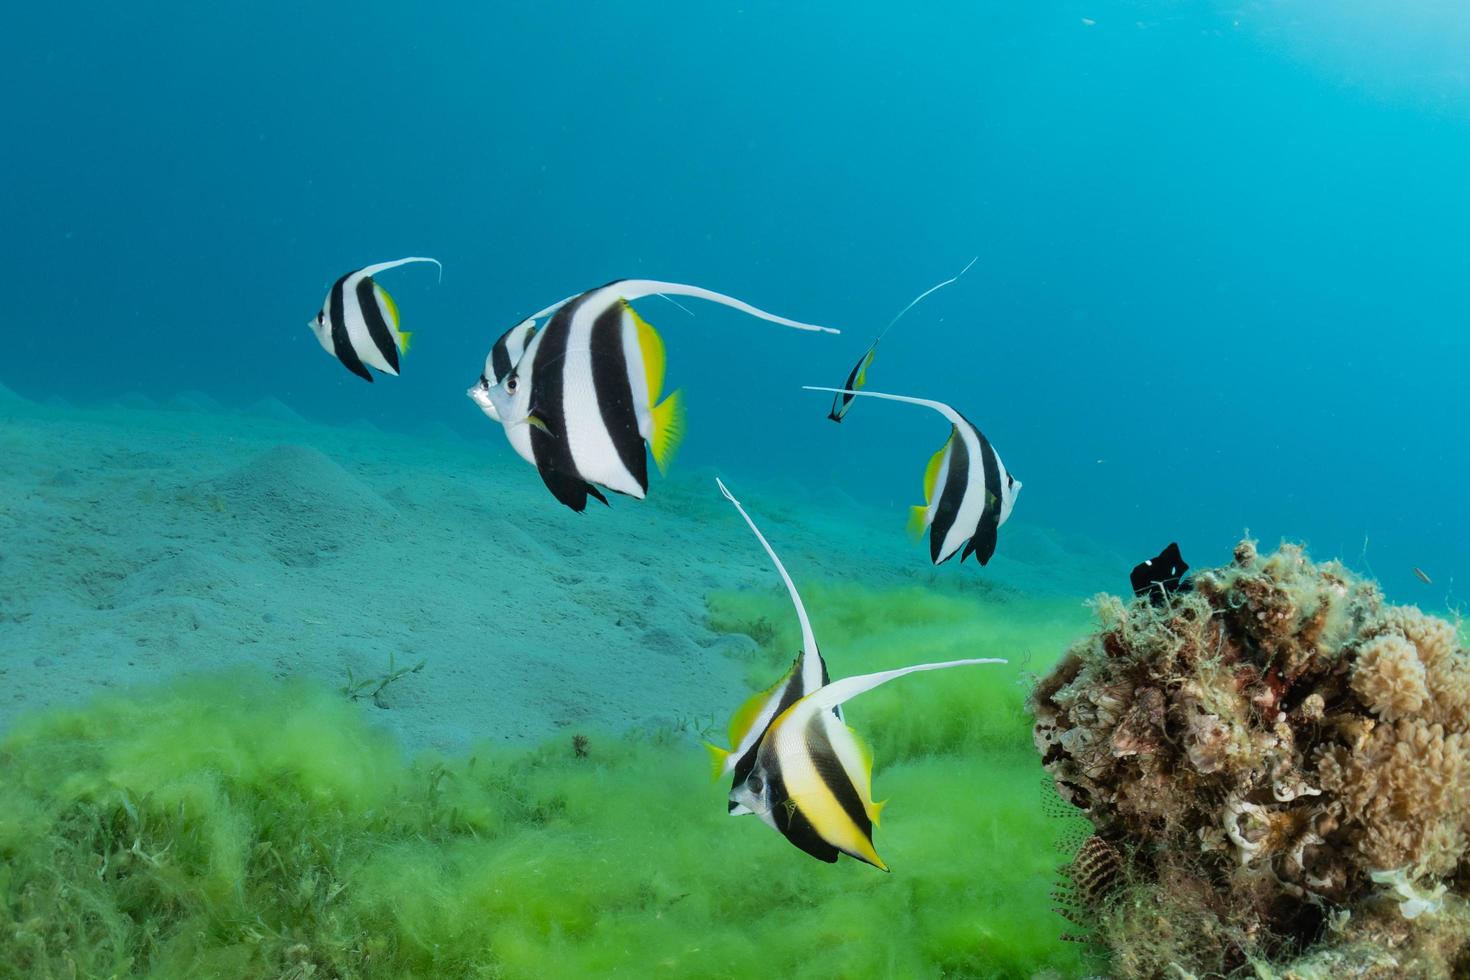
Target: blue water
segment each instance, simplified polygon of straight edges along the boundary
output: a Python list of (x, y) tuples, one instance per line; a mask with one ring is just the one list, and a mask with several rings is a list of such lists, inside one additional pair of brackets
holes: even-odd
[[(1216, 563), (1245, 528), (1269, 542), (1284, 535), (1371, 568), (1397, 597), (1441, 606), (1470, 567), (1464, 492), (1470, 196), (1469, 10), (1450, 4), (1291, 3), (1016, 3), (852, 4), (255, 4), (17, 5), (0, 37), (4, 141), (0, 173), (7, 353), (0, 379), (27, 395), (96, 403), (132, 389), (157, 396), (198, 388), (233, 406), (276, 395), (311, 418), (408, 428), (436, 419), (477, 437), (487, 466), (524, 466), (463, 395), (497, 333), (556, 298), (615, 277), (644, 276), (704, 284), (788, 315), (842, 327), (840, 339), (795, 334), (703, 306), (694, 320), (654, 299), (643, 306), (670, 344), (670, 382), (688, 388), (694, 417), (682, 462), (755, 469), (892, 507), (896, 535), (944, 423), (914, 408), (863, 402), (840, 428), (824, 421), (828, 401), (796, 386), (838, 383), (877, 330), (916, 293), (980, 256), (970, 275), (917, 308), (883, 343), (870, 387), (949, 400), (982, 426), (1025, 487), (1014, 518), (1088, 536), (1140, 558), (1175, 537), (1195, 564)], [(417, 340), (403, 377), (366, 386), (322, 353), (304, 325), (338, 274), (408, 253), (442, 258), (443, 284), (423, 265), (384, 276)]]

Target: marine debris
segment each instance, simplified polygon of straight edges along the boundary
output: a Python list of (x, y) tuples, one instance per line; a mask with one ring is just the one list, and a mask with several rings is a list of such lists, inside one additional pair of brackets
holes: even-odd
[(1060, 794), (1090, 818), (1096, 834), (1081, 850), (1078, 888), (1095, 941), (1107, 949), (1113, 973), (1123, 976), (1230, 974), (1379, 977), (1463, 975), (1470, 962), (1470, 862), (1470, 652), (1461, 649), (1455, 626), (1413, 608), (1386, 604), (1375, 583), (1358, 578), (1334, 561), (1315, 565), (1299, 546), (1285, 544), (1268, 556), (1244, 540), (1229, 565), (1192, 575), (1193, 591), (1125, 601), (1108, 595), (1095, 600), (1100, 628), (1075, 644), (1033, 691), (1034, 742)]

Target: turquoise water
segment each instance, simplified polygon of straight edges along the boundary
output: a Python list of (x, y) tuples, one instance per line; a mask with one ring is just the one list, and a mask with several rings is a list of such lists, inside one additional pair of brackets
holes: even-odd
[[(0, 486), (0, 786), (0, 845), (0, 976), (153, 971), (159, 976), (647, 976), (749, 976), (1080, 975), (1098, 966), (1052, 914), (1056, 868), (1083, 831), (1040, 805), (1024, 692), (1092, 622), (1081, 602), (1173, 539), (1196, 568), (1224, 563), (1241, 535), (1297, 540), (1380, 580), (1393, 600), (1458, 611), (1470, 548), (1464, 499), (1470, 198), (1470, 13), (1452, 4), (1077, 2), (912, 4), (157, 4), (8, 10), (0, 40), (0, 229), (8, 350), (0, 375)], [(625, 276), (694, 283), (842, 334), (799, 334), (696, 300), (639, 302), (668, 344), (668, 387), (687, 392), (690, 431), (667, 481), (655, 474), (649, 499), (566, 513), (465, 394), (497, 336), (559, 298)], [(728, 711), (781, 674), (800, 638), (766, 557), (713, 487), (726, 478), (789, 564), (836, 677), (955, 657), (1009, 657), (984, 676), (906, 681), (853, 707), (895, 808), (876, 841), (896, 873), (813, 862), (755, 821), (726, 821), (724, 788), (705, 784), (700, 740), (720, 737)], [(879, 346), (867, 388), (950, 402), (984, 431), (1024, 487), (993, 564), (931, 566), (901, 528), (947, 425), (921, 408), (861, 399), (840, 426), (807, 385), (836, 385), (906, 302), (975, 259), (967, 273), (908, 312)], [(442, 260), (382, 274), (415, 341), (399, 376), (365, 384), (325, 354), (305, 325), (343, 272), (412, 254)], [(355, 686), (420, 662), (378, 698)], [(811, 961), (810, 936), (842, 955)], [(115, 688), (123, 699), (65, 712)]]
[[(1470, 94), (1461, 59), (1470, 17), (1449, 4), (1182, 4), (1080, 3), (803, 4), (223, 5), (158, 4), (67, 13), (37, 5), (12, 10), (0, 49), (8, 149), (1, 160), (10, 382), (26, 393), (89, 401), (115, 392), (202, 389), (231, 404), (272, 394), (323, 420), (437, 418), (467, 433), (486, 427), (461, 394), (496, 334), (552, 300), (619, 275), (695, 282), (846, 331), (838, 341), (793, 336), (717, 311), (652, 310), (696, 413), (688, 460), (743, 460), (898, 508), (918, 492), (912, 440), (937, 446), (943, 427), (913, 412), (867, 404), (839, 431), (821, 420), (827, 406), (795, 386), (838, 383), (877, 329), (913, 295), (979, 256), (970, 277), (916, 309), (885, 342), (869, 385), (954, 401), (988, 433), (1027, 488), (1019, 513), (1141, 554), (1179, 537), (1187, 557), (1241, 532), (1306, 539), (1322, 552), (1366, 558), (1391, 590), (1422, 597), (1412, 566), (1434, 577), (1434, 600), (1465, 564), (1462, 378), (1470, 343), (1464, 326)], [(402, 380), (366, 387), (323, 357), (302, 325), (337, 274), (406, 253), (443, 259), (442, 287), (423, 269), (400, 270), (389, 282), (419, 340)]]

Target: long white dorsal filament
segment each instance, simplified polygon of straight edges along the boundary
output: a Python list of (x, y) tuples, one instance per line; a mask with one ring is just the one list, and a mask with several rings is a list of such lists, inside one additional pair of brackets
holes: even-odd
[(896, 314), (880, 333), (873, 343), (873, 348), (877, 345), (891, 328), (908, 312), (915, 306), (930, 295), (942, 288), (955, 282), (966, 274), (979, 258), (975, 256), (970, 261), (957, 275), (934, 285), (918, 295), (912, 301)]
[(816, 657), (818, 653), (815, 637), (802, 601), (792, 580), (780, 559), (753, 520), (721, 480), (717, 478), (716, 482), (721, 492), (734, 506), (743, 518), (767, 553), (786, 586), (796, 610), (801, 626), (803, 650), (806, 657)]
[(962, 425), (964, 421), (957, 411), (947, 404), (932, 400), (914, 397), (876, 392), (816, 386), (803, 386), (804, 390), (869, 397), (908, 403), (928, 407), (940, 413), (955, 425)]
[[(802, 703), (803, 713), (817, 714), (821, 711), (836, 707), (859, 695), (897, 678), (912, 673), (969, 665), (990, 664), (1004, 664), (1009, 662), (1002, 658), (973, 658), (944, 662), (922, 664), (880, 672), (843, 678), (828, 684), (804, 698)], [(793, 706), (793, 716), (797, 709)]]
[(624, 299), (630, 301), (649, 296), (663, 294), (693, 297), (727, 306), (763, 320), (800, 330), (836, 334), (841, 333), (837, 329), (793, 320), (767, 312), (735, 298), (703, 288), (685, 284), (647, 280), (626, 280), (613, 284)]
[(414, 263), (434, 263), (439, 269), (439, 281), (442, 282), (442, 264), (437, 259), (430, 257), (406, 257), (396, 260), (375, 264), (360, 270), (360, 274), (371, 277), (381, 272), (407, 264)]

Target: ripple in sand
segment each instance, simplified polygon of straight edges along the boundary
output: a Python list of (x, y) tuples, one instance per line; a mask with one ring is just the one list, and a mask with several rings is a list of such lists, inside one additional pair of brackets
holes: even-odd
[(154, 410), (157, 406), (156, 402), (151, 398), (141, 393), (134, 391), (129, 391), (116, 399), (115, 404), (123, 408), (142, 411)]
[(223, 406), (211, 396), (198, 390), (189, 390), (175, 394), (162, 406), (169, 411), (207, 413), (219, 413), (224, 411)]
[(245, 414), (289, 424), (304, 425), (308, 424), (306, 419), (282, 401), (274, 397), (265, 397), (255, 402), (245, 409)]
[(265, 550), (287, 566), (313, 566), (367, 540), (380, 538), (392, 532), (396, 512), (380, 495), (319, 450), (299, 445), (282, 445), (269, 450), (234, 470), (196, 486), (201, 496), (216, 495), (222, 503), (221, 516), (249, 529), (251, 539), (264, 542)]
[(117, 593), (116, 600), (119, 604), (130, 604), (161, 597), (189, 597), (227, 601), (237, 594), (241, 584), (240, 574), (235, 566), (214, 556), (193, 549), (151, 562), (134, 571)]

